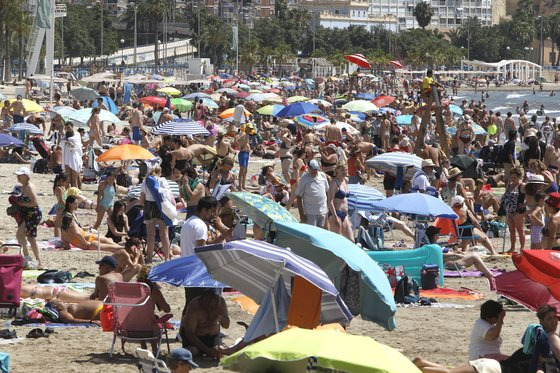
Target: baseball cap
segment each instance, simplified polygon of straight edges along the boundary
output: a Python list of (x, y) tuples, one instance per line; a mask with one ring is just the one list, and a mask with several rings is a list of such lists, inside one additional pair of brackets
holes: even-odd
[(312, 159), (309, 163), (309, 168), (312, 170), (319, 170), (320, 167), (318, 162), (317, 161), (317, 160)]
[(16, 175), (25, 175), (29, 176), (31, 175), (31, 171), (28, 167), (22, 166), (16, 171), (15, 172)]
[(463, 204), (465, 200), (463, 196), (458, 195), (453, 197), (451, 202), (451, 206), (454, 206), (459, 204)]
[(426, 229), (425, 233), (427, 237), (431, 240), (434, 235), (440, 233), (441, 228), (434, 226), (430, 226)]
[(112, 267), (112, 268), (116, 268), (117, 267), (117, 263), (116, 259), (112, 256), (104, 256), (101, 260), (97, 261), (96, 260), (96, 264), (102, 265), (106, 265)]
[(172, 360), (178, 361), (182, 361), (186, 362), (192, 366), (193, 367), (198, 368), (199, 366), (193, 361), (192, 354), (190, 351), (184, 348), (177, 348), (170, 351), (170, 356)]

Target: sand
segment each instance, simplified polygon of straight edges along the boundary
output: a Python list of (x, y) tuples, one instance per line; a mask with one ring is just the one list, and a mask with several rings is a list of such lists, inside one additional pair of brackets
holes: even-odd
[[(434, 361), (453, 365), (466, 362), (468, 355), (468, 341), (471, 328), (479, 313), (479, 306), (484, 301), (441, 300), (445, 302), (470, 307), (458, 309), (414, 307), (398, 309), (396, 314), (397, 330), (387, 331), (373, 323), (363, 321), (358, 317), (353, 320), (348, 330), (349, 333), (368, 336), (398, 349), (409, 358), (420, 356)], [(103, 332), (98, 328), (74, 328), (58, 329), (49, 338), (33, 339), (24, 338), (31, 328), (25, 327), (14, 327), (21, 339), (16, 344), (0, 345), (0, 350), (11, 354), (11, 372), (48, 372), (52, 371), (71, 372), (85, 371), (92, 372), (137, 372), (136, 361), (131, 354), (138, 345), (128, 344), (124, 347), (128, 355), (123, 354), (118, 341), (116, 345), (117, 354), (110, 358), (108, 354), (112, 339), (112, 333)], [(84, 251), (75, 252), (41, 250), (45, 267), (76, 272), (85, 270), (97, 274), (97, 253)], [(504, 353), (511, 353), (519, 348), (521, 336), (527, 324), (536, 320), (535, 316), (526, 310), (516, 307), (509, 309), (502, 333)], [(251, 317), (236, 304), (227, 300), (232, 326), (225, 331), (229, 336), (223, 341), (230, 346), (243, 332), (243, 328), (237, 325), (237, 321), (250, 322)], [(53, 175), (32, 174), (32, 181), (40, 192), (39, 201), (43, 211), (47, 213), (54, 201), (52, 190)], [(483, 292), (488, 299), (496, 299), (497, 295), (489, 291), (488, 283), (484, 278), (470, 279), (446, 279), (445, 285), (453, 288), (466, 287)], [(184, 301), (184, 289), (162, 284), (163, 292), (171, 307), (175, 319), (179, 319)], [(20, 165), (2, 164), (0, 168), (0, 180), (3, 192), (9, 192), (17, 181), (13, 173)], [(16, 224), (12, 218), (2, 213), (0, 217), (0, 239), (5, 240), (15, 239)], [(216, 361), (197, 359), (203, 368), (196, 371), (204, 372), (223, 371)], [(80, 210), (77, 218), (82, 222), (92, 222), (95, 216), (93, 210)], [(39, 240), (48, 240), (52, 235), (52, 230), (40, 226), (38, 236)], [(511, 260), (503, 258), (489, 264), (512, 270)], [(4, 212), (8, 204), (8, 195), (4, 194), (0, 199), (0, 211)], [(92, 199), (95, 186), (90, 184), (84, 187), (85, 194)], [(177, 331), (169, 331), (171, 349), (180, 345), (174, 341)], [(252, 174), (264, 164), (261, 159), (251, 163)], [(367, 183), (378, 187), (382, 184), (381, 179), (375, 179)], [(77, 281), (93, 282), (93, 278), (77, 279)], [(501, 248), (502, 238), (493, 240)], [(163, 355), (167, 355), (167, 347), (163, 344)], [(107, 231), (104, 224), (100, 231)], [(395, 239), (402, 239), (397, 232)], [(7, 326), (10, 320), (2, 320)]]

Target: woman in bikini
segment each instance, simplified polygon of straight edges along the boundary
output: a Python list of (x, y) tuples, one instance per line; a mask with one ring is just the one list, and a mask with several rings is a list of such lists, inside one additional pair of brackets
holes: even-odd
[[(482, 244), (492, 255), (498, 255), (489, 239), (483, 231), (475, 216), (473, 214), (466, 206), (464, 197), (457, 195), (452, 200), (452, 209), (458, 216), (457, 224), (459, 229), (462, 230), (462, 236), (467, 237), (476, 237), (476, 240)], [(467, 247), (470, 240), (461, 240), (461, 246), (464, 253), (467, 249)]]
[(235, 174), (232, 173), (232, 169), (234, 165), (234, 161), (232, 157), (227, 156), (222, 159), (218, 161), (216, 169), (211, 173), (208, 186), (211, 191), (218, 185), (226, 185), (230, 184), (230, 189), (235, 192), (236, 179)]
[(547, 217), (545, 226), (542, 231), (543, 237), (542, 243), (543, 245), (543, 249), (560, 250), (560, 193), (557, 192), (549, 194), (545, 202), (545, 209)]
[(281, 163), (282, 170), (282, 174), (285, 180), (290, 180), (290, 168), (293, 158), (291, 151), (291, 146), (293, 142), (293, 138), (290, 133), (289, 129), (286, 128), (281, 131), (280, 136), (281, 142), (280, 146), (279, 155)]
[[(66, 200), (65, 207), (62, 217), (61, 224), (61, 238), (64, 244), (68, 247), (72, 245), (84, 250), (97, 250), (98, 244), (98, 232), (90, 230), (89, 232), (84, 229), (88, 229), (88, 227), (82, 227), (78, 222), (74, 213), (78, 207), (78, 202), (75, 196), (68, 196)], [(113, 242), (113, 240), (99, 234), (99, 244), (100, 250), (113, 252), (123, 247)]]
[(329, 225), (329, 230), (342, 235), (354, 243), (354, 239), (352, 227), (348, 213), (348, 186), (346, 181), (347, 169), (346, 165), (342, 164), (338, 164), (335, 168), (335, 177), (331, 179), (328, 192), (327, 193), (327, 204), (329, 211), (328, 217)]
[(101, 128), (100, 130), (101, 123), (99, 118), (100, 108), (96, 107), (91, 110), (91, 115), (87, 123), (87, 125), (90, 129), (89, 133), (90, 137), (89, 143), (88, 145), (92, 146), (94, 141), (97, 141), (98, 145), (102, 146), (103, 144), (101, 136)]
[(69, 180), (67, 176), (64, 172), (60, 172), (55, 178), (53, 185), (53, 192), (58, 202), (53, 207), (56, 211), (55, 225), (54, 229), (54, 233), (55, 237), (60, 237), (60, 230), (62, 214), (64, 210), (66, 198), (67, 198), (67, 189), (69, 185)]
[(519, 168), (514, 168), (510, 170), (509, 183), (502, 197), (501, 202), (506, 213), (508, 226), (510, 234), (510, 240), (511, 246), (508, 253), (512, 253), (515, 252), (515, 244), (517, 239), (517, 235), (519, 235), (520, 248), (521, 250), (525, 249), (525, 234), (524, 230), (525, 212), (525, 184), (522, 183), (523, 171)]
[(289, 181), (290, 186), (294, 191), (300, 178), (303, 175), (307, 168), (304, 161), (305, 153), (305, 148), (301, 148), (297, 147), (293, 153), (294, 158), (292, 162), (291, 177)]
[(78, 303), (90, 299), (90, 293), (74, 291), (67, 289), (64, 285), (48, 286), (43, 286), (28, 284), (23, 284), (21, 288), (20, 298), (42, 299), (46, 300), (59, 299), (64, 302), (73, 303)]

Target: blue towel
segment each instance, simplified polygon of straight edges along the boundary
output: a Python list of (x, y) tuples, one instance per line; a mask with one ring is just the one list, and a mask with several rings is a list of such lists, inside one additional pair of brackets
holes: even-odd
[(162, 198), (159, 191), (159, 184), (156, 178), (152, 176), (148, 176), (146, 179), (146, 186), (152, 195), (159, 209), (162, 213), (162, 219), (167, 227), (174, 225), (171, 220), (167, 216), (163, 214), (162, 205)]
[(400, 191), (402, 188), (404, 181), (404, 169), (401, 165), (397, 167), (396, 180), (394, 185), (394, 189)]
[(132, 84), (130, 83), (125, 83), (123, 89), (124, 87), (123, 96), (123, 104), (128, 105), (131, 99), (131, 96)]

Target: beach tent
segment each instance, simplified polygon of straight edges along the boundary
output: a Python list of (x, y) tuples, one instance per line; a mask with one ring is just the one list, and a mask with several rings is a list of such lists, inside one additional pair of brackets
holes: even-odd
[[(100, 98), (102, 98), (104, 104), (110, 112), (116, 115), (117, 113), (118, 115), (119, 110), (117, 106), (113, 100), (110, 97), (106, 96), (100, 96)], [(98, 103), (96, 99), (93, 104), (93, 107), (97, 107), (98, 105)]]

